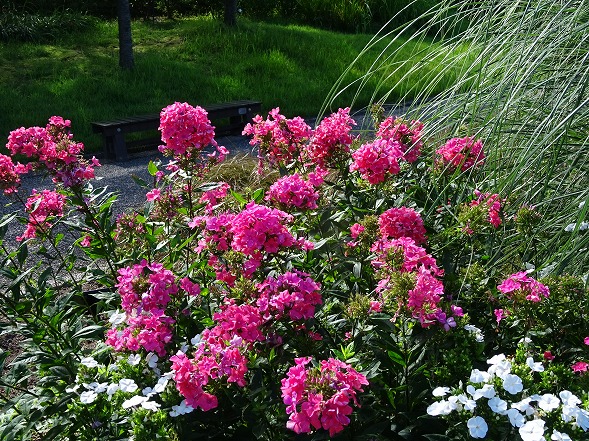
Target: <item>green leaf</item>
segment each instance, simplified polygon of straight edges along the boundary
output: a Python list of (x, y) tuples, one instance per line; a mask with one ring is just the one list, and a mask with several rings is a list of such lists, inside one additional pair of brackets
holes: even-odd
[(157, 166), (153, 161), (149, 161), (147, 169), (151, 176), (155, 176), (158, 171), (158, 167)]
[(25, 262), (28, 255), (28, 247), (26, 243), (23, 243), (19, 248), (17, 254), (17, 258), (18, 262), (22, 265)]
[(101, 337), (104, 333), (105, 327), (98, 325), (91, 325), (81, 329), (74, 334), (71, 338), (78, 339), (76, 338), (89, 339), (95, 337)]
[(131, 177), (137, 184), (144, 188), (148, 188), (149, 186), (145, 180), (134, 174), (132, 174)]
[(403, 367), (406, 367), (406, 365), (405, 361), (401, 355), (391, 350), (390, 350), (386, 353), (388, 353), (389, 357), (394, 363), (398, 364)]

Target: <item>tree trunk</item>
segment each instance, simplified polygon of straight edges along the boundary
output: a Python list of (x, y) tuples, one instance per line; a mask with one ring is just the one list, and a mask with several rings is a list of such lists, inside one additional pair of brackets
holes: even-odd
[(134, 60), (131, 27), (131, 18), (129, 0), (118, 0), (118, 21), (119, 43), (119, 64), (122, 69), (134, 69)]
[(237, 0), (225, 0), (224, 23), (229, 26), (236, 26), (237, 4)]

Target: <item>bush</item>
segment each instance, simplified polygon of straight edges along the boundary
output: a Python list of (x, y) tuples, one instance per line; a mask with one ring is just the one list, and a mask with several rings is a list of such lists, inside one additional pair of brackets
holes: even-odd
[[(276, 109), (245, 127), (259, 153), (259, 172), (267, 178), (238, 189), (210, 178), (210, 169), (221, 164), (228, 152), (218, 145), (204, 109), (177, 102), (161, 111), (162, 153), (172, 161), (148, 163), (152, 183), (137, 181), (146, 191), (146, 203), (112, 219), (116, 196), (90, 185), (98, 162), (81, 157), (83, 146), (72, 139), (69, 121), (53, 116), (46, 127), (19, 128), (10, 133), (7, 146), (12, 156), (0, 155), (0, 185), (6, 195), (25, 210), (5, 216), (0, 223), (2, 335), (21, 335), (21, 353), (0, 352), (2, 365), (0, 433), (11, 439), (138, 439), (323, 439), (340, 435), (353, 439), (397, 439), (410, 432), (413, 439), (458, 439), (489, 434), (492, 438), (529, 439), (525, 432), (568, 433), (580, 440), (589, 429), (586, 393), (589, 381), (587, 308), (589, 293), (579, 276), (560, 275), (549, 266), (535, 268), (527, 261), (529, 238), (543, 228), (544, 216), (532, 206), (514, 203), (485, 178), (494, 159), (492, 147), (457, 130), (440, 139), (427, 137), (427, 123), (374, 113), (376, 133), (355, 134), (349, 109), (339, 109), (312, 129), (300, 118), (287, 119)], [(55, 187), (35, 191), (26, 201), (19, 192), (21, 176), (33, 170), (49, 172)], [(14, 242), (5, 233), (17, 217), (25, 225)], [(27, 157), (27, 165), (13, 162), (15, 157)], [(516, 410), (507, 414), (508, 401)]]

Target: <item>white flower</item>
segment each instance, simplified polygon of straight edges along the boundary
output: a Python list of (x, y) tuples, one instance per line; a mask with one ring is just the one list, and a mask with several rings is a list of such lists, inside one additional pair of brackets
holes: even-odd
[(64, 389), (66, 393), (72, 393), (77, 392), (80, 386), (81, 385), (77, 384), (72, 387)]
[(586, 432), (589, 428), (589, 412), (583, 409), (579, 409), (576, 416), (576, 423), (580, 428)]
[(511, 374), (507, 374), (503, 380), (503, 388), (509, 393), (513, 395), (518, 393), (523, 390), (523, 384), (521, 378), (516, 375)]
[(481, 416), (477, 416), (469, 419), (467, 423), (467, 426), (469, 430), (471, 437), (476, 438), (484, 438), (486, 435), (488, 430), (488, 426), (485, 420)]
[(519, 433), (523, 441), (545, 441), (544, 435), (544, 429), (545, 421), (540, 419), (534, 419), (536, 420), (527, 421), (524, 425), (519, 428)]
[(574, 406), (563, 405), (562, 409), (562, 413), (561, 417), (564, 422), (569, 422), (574, 419), (576, 419), (577, 415), (578, 414), (580, 409), (578, 407)]
[(527, 397), (516, 403), (512, 403), (511, 407), (516, 409), (520, 411), (521, 412), (526, 412), (527, 414), (527, 410), (532, 406), (530, 406), (531, 398)]
[(183, 343), (181, 347), (180, 348), (179, 352), (184, 353), (184, 354), (188, 351), (189, 347), (187, 343)]
[(116, 383), (112, 383), (111, 385), (110, 383), (106, 389), (106, 391), (107, 395), (112, 396), (118, 389), (119, 391), (119, 385)]
[(120, 312), (116, 311), (116, 312), (112, 314), (109, 318), (109, 322), (115, 327), (125, 322), (127, 316), (125, 312)]
[(158, 403), (151, 401), (145, 401), (141, 403), (141, 405), (142, 407), (147, 410), (156, 411), (160, 408), (161, 405)]
[(81, 393), (80, 397), (80, 401), (84, 404), (89, 404), (93, 403), (96, 399), (97, 397), (97, 393), (92, 390), (90, 390), (82, 393)]
[(542, 409), (548, 412), (549, 412), (556, 409), (560, 406), (560, 400), (555, 395), (547, 393), (541, 396), (538, 401), (538, 406)]
[(130, 354), (127, 360), (128, 364), (132, 366), (135, 366), (139, 364), (141, 360), (141, 356), (138, 354)]
[(554, 429), (553, 432), (553, 434), (551, 436), (551, 440), (556, 441), (572, 441), (572, 440), (568, 434), (564, 433), (562, 433)]
[(197, 335), (193, 337), (190, 341), (192, 345), (196, 346), (199, 345), (202, 340), (202, 338), (201, 334), (197, 334)]
[(579, 203), (578, 208), (581, 209), (584, 207), (585, 203), (585, 201), (583, 201)]
[(152, 397), (150, 396), (154, 395), (153, 393), (153, 389), (151, 387), (147, 387), (142, 390), (142, 394), (147, 397)]
[(525, 418), (517, 409), (513, 408), (508, 410), (507, 411), (506, 413), (509, 418), (510, 422), (513, 427), (520, 427), (526, 422)]
[(438, 402), (432, 403), (427, 409), (427, 413), (432, 416), (447, 415), (457, 408), (456, 403), (452, 403), (446, 400), (443, 400)]
[(473, 412), (476, 407), (476, 401), (468, 398), (466, 394), (462, 394), (457, 396), (458, 401), (463, 405), (464, 409), (468, 411)]
[(92, 357), (83, 357), (80, 362), (83, 365), (89, 368), (94, 368), (99, 366), (99, 363)]
[(526, 359), (526, 363), (530, 369), (534, 372), (542, 372), (544, 371), (544, 367), (541, 362), (534, 362), (533, 357), (529, 357)]
[(504, 354), (498, 354), (487, 360), (487, 363), (491, 365), (495, 365), (500, 363), (506, 360), (506, 358)]
[(163, 392), (165, 389), (167, 385), (169, 380), (165, 377), (161, 377), (156, 384), (153, 389), (153, 392), (158, 394)]
[(436, 397), (442, 397), (446, 395), (450, 392), (450, 388), (448, 387), (437, 387), (432, 391), (432, 395)]
[(575, 395), (571, 392), (567, 390), (564, 390), (559, 393), (559, 396), (563, 403), (563, 405), (570, 406), (576, 406), (576, 405), (581, 403), (581, 400)]
[(493, 385), (485, 384), (482, 388), (476, 389), (470, 385), (467, 388), (467, 392), (470, 393), (474, 400), (477, 400), (483, 397), (490, 399), (494, 397), (496, 393)]
[(152, 368), (152, 369), (157, 367), (157, 363), (159, 359), (159, 358), (155, 353), (151, 352), (147, 354), (146, 359), (146, 360), (148, 367)]
[(140, 405), (144, 402), (148, 400), (148, 398), (143, 396), (137, 395), (123, 402), (122, 406), (124, 409), (128, 409), (128, 408)]
[(121, 391), (126, 392), (135, 392), (138, 388), (138, 387), (134, 380), (130, 379), (121, 379), (119, 382), (119, 387)]
[(581, 223), (579, 227), (579, 230), (582, 231), (589, 229), (589, 222), (584, 221), (582, 222)]
[(489, 373), (485, 371), (481, 371), (477, 369), (473, 369), (470, 376), (469, 381), (473, 383), (478, 383), (487, 382), (489, 381), (491, 377)]
[(507, 408), (507, 402), (503, 400), (497, 396), (494, 397), (488, 401), (488, 404), (492, 411), (498, 414), (502, 415), (506, 414)]
[(181, 404), (176, 406), (172, 406), (172, 410), (169, 413), (170, 416), (175, 417), (186, 414), (191, 412), (195, 409), (194, 408), (186, 404), (186, 400), (184, 400), (180, 403)]
[(568, 224), (564, 229), (565, 232), (572, 232), (574, 229), (576, 225), (576, 223), (570, 223), (572, 224)]
[(503, 379), (511, 372), (511, 367), (512, 367), (511, 363), (507, 360), (503, 360), (498, 363), (494, 364), (489, 367), (488, 372), (491, 375), (495, 375), (500, 378)]

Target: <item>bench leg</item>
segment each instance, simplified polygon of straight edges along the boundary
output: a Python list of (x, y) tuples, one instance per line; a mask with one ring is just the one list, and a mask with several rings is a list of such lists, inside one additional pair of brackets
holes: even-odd
[(126, 145), (123, 133), (118, 130), (113, 137), (114, 159), (117, 161), (124, 161), (128, 158)]

